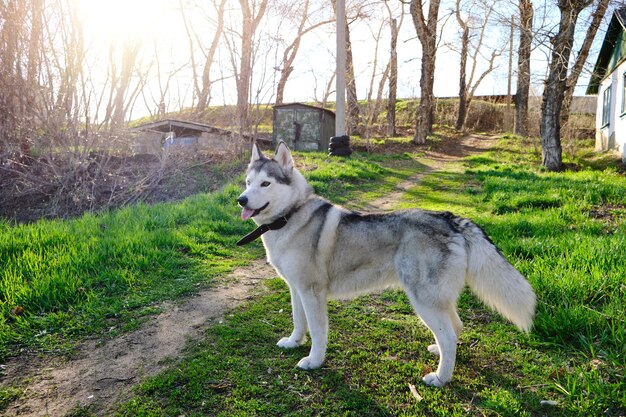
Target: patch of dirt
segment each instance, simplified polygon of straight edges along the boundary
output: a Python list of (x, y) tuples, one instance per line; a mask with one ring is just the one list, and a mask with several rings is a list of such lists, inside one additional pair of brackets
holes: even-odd
[(272, 267), (263, 260), (259, 260), (244, 268), (239, 268), (226, 278), (227, 286), (205, 290), (181, 303), (164, 303), (161, 307), (164, 312), (151, 318), (136, 331), (122, 335), (114, 339), (103, 341), (91, 340), (84, 343), (70, 361), (60, 357), (45, 360), (34, 357), (17, 357), (3, 365), (4, 375), (0, 381), (6, 386), (21, 385), (28, 379), (22, 398), (9, 405), (4, 416), (62, 416), (78, 408), (85, 408), (97, 415), (108, 415), (116, 403), (129, 397), (133, 385), (138, 383), (144, 378), (155, 374), (162, 370), (167, 359), (177, 360), (188, 342), (201, 338), (205, 329), (211, 324), (223, 317), (224, 313), (250, 298), (260, 280), (276, 275)]

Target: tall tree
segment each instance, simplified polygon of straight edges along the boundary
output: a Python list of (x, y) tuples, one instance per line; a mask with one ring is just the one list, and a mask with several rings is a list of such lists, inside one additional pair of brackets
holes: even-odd
[(522, 136), (528, 136), (528, 117), (530, 85), (530, 60), (533, 37), (533, 19), (534, 13), (532, 0), (519, 0), (519, 41), (518, 52), (517, 75), (517, 86), (515, 100), (515, 133)]
[[(382, 104), (382, 94), (388, 78), (390, 65), (387, 63), (379, 79), (378, 88), (375, 93), (375, 89), (374, 84), (376, 79), (379, 75), (379, 49), (382, 32), (386, 24), (384, 21), (379, 21), (380, 25), (376, 31), (371, 28), (373, 40), (373, 58), (371, 75), (367, 93), (366, 116), (364, 131), (365, 137), (369, 140), (373, 127), (376, 125)], [(374, 94), (376, 94), (376, 98), (373, 100)]]
[(290, 0), (285, 6), (282, 11), (284, 13), (294, 14), (297, 19), (297, 23), (295, 36), (287, 46), (283, 52), (282, 60), (280, 69), (280, 75), (276, 90), (276, 95), (275, 104), (282, 104), (284, 99), (284, 93), (287, 82), (294, 69), (293, 64), (297, 56), (303, 36), (324, 25), (334, 22), (334, 19), (321, 19), (317, 21), (311, 21), (312, 15), (320, 15), (319, 11), (311, 10), (310, 0), (305, 0), (301, 7), (294, 10), (295, 5)]
[(396, 18), (390, 19), (391, 31), (390, 57), (389, 68), (389, 89), (387, 105), (387, 135), (390, 137), (395, 137), (397, 133), (396, 130), (396, 111), (397, 91), (398, 69), (397, 43), (398, 35), (398, 22)]
[(424, 16), (423, 5), (424, 1), (411, 0), (410, 9), (417, 35), (422, 47), (422, 54), (420, 84), (421, 95), (419, 108), (417, 113), (415, 133), (413, 141), (418, 144), (425, 143), (427, 136), (432, 133), (434, 106), (435, 105), (433, 92), (435, 68), (438, 14), (439, 12), (440, 0), (429, 0), (428, 13), (427, 17)]
[[(214, 28), (212, 35), (210, 36), (211, 42), (207, 49), (200, 40), (202, 38), (195, 32), (192, 25), (187, 16), (186, 7), (183, 3), (183, 0), (179, 0), (179, 8), (186, 32), (188, 40), (190, 57), (194, 86), (194, 94), (197, 99), (196, 107), (196, 112), (200, 113), (209, 105), (211, 98), (211, 91), (212, 87), (211, 72), (215, 59), (224, 28), (224, 18), (225, 8), (227, 0), (213, 0), (207, 3), (211, 4), (212, 10), (203, 14), (210, 16), (209, 21)], [(196, 38), (204, 55), (204, 61), (201, 76), (197, 72), (197, 65), (195, 59), (195, 47), (194, 38)]]
[[(486, 35), (490, 27), (492, 14), (494, 10), (495, 3), (491, 2), (473, 1), (469, 7), (473, 12), (468, 12), (466, 18), (462, 18), (462, 8), (460, 0), (456, 0), (456, 8), (455, 15), (461, 30), (461, 40), (459, 86), (459, 109), (455, 128), (460, 131), (464, 129), (469, 109), (477, 89), (486, 76), (495, 69), (495, 59), (502, 54), (502, 49), (492, 47), (491, 54), (487, 60), (488, 65), (479, 76), (477, 72), (479, 60), (483, 55), (482, 50), (486, 43)], [(472, 33), (475, 29), (479, 29), (477, 39), (474, 45), (471, 45), (470, 40)], [(468, 59), (472, 60), (469, 75), (467, 69)], [(477, 14), (482, 11), (482, 18)]]
[(389, 78), (389, 87), (387, 107), (387, 135), (391, 137), (396, 136), (396, 103), (397, 91), (398, 69), (397, 44), (399, 28), (401, 27), (404, 17), (404, 3), (401, 3), (400, 21), (393, 17), (392, 11), (388, 3), (390, 2), (385, 2), (389, 17), (391, 31), (390, 44)]
[[(138, 41), (127, 39), (119, 45), (112, 45), (110, 50), (112, 83), (110, 97), (105, 116), (105, 123), (109, 124), (110, 128), (114, 130), (123, 126), (129, 107), (129, 103), (133, 103), (135, 94), (129, 94), (132, 81), (133, 72), (137, 67), (139, 53), (141, 46)], [(116, 58), (116, 53), (119, 54)]]
[(558, 171), (562, 169), (561, 124), (561, 117), (565, 95), (568, 85), (568, 70), (573, 44), (577, 21), (581, 12), (593, 3), (593, 0), (558, 0), (557, 4), (560, 12), (560, 19), (557, 33), (551, 39), (552, 51), (548, 75), (545, 84), (542, 103), (540, 129), (542, 149), (542, 165), (551, 171)]
[(346, 37), (346, 95), (347, 109), (346, 132), (349, 135), (359, 134), (359, 129), (361, 114), (358, 102), (356, 83), (356, 79), (354, 69), (352, 49), (352, 45), (350, 37), (350, 30), (348, 20), (347, 18), (345, 31)]
[(577, 56), (567, 81), (564, 96), (563, 106), (561, 112), (561, 124), (564, 125), (569, 119), (570, 108), (573, 99), (574, 89), (582, 72), (584, 65), (587, 60), (591, 47), (601, 23), (607, 11), (610, 0), (599, 0), (591, 16), (591, 22), (588, 28), (583, 42)]
[(253, 72), (253, 49), (255, 35), (267, 9), (268, 0), (239, 0), (242, 14), (242, 21), (241, 44), (239, 66), (238, 70), (235, 68), (235, 77), (237, 89), (237, 108), (238, 126), (241, 134), (248, 131), (251, 125), (250, 118), (250, 88)]

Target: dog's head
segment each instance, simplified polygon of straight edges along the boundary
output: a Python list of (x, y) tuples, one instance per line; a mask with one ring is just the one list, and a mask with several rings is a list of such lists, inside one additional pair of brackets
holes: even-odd
[(265, 157), (255, 142), (252, 148), (252, 154), (246, 177), (246, 189), (239, 197), (237, 201), (242, 208), (241, 218), (245, 220), (252, 218), (258, 225), (274, 220), (278, 217), (285, 214), (296, 205), (297, 201), (301, 196), (298, 183), (302, 177), (294, 168), (294, 162), (290, 151), (284, 142), (280, 142), (272, 159)]

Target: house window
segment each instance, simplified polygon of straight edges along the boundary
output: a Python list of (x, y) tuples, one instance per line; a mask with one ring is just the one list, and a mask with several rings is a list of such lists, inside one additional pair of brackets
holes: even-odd
[(626, 112), (626, 71), (623, 75), (622, 92), (621, 112), (622, 114)]
[(611, 85), (604, 90), (603, 96), (602, 117), (602, 126), (605, 126), (609, 124), (610, 118), (611, 95)]

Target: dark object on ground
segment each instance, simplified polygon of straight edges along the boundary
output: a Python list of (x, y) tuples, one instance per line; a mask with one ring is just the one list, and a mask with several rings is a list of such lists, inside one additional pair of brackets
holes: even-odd
[(342, 135), (344, 136), (331, 137), (329, 145), (329, 156), (342, 156), (347, 157), (351, 155), (352, 151), (350, 148), (350, 140), (348, 135)]

